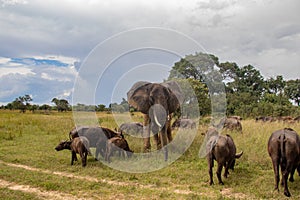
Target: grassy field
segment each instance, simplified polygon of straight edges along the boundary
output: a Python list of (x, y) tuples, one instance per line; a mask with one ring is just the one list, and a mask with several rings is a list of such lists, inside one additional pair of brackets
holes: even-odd
[[(260, 199), (284, 199), (283, 191), (280, 187), (280, 192), (274, 191), (274, 176), (271, 161), (267, 153), (267, 140), (273, 131), (286, 127), (290, 127), (300, 133), (300, 124), (266, 123), (257, 123), (253, 120), (242, 121), (243, 129), (243, 134), (235, 133), (230, 133), (236, 144), (238, 152), (243, 150), (244, 154), (236, 163), (235, 171), (230, 173), (229, 177), (224, 180), (225, 186), (217, 185), (209, 186), (208, 182), (209, 178), (206, 160), (198, 156), (200, 147), (204, 138), (202, 134), (208, 128), (204, 125), (200, 126), (197, 135), (189, 149), (177, 160), (163, 169), (147, 173), (127, 173), (113, 169), (100, 162), (94, 161), (94, 157), (89, 157), (86, 169), (81, 167), (81, 161), (77, 162), (71, 167), (70, 162), (71, 156), (69, 151), (55, 152), (54, 147), (62, 140), (68, 138), (68, 133), (75, 126), (71, 113), (59, 113), (53, 112), (48, 115), (27, 113), (23, 114), (10, 111), (0, 111), (0, 199), (137, 199)], [(101, 126), (115, 128), (116, 124), (111, 114), (97, 113)], [(300, 199), (300, 178), (296, 174), (294, 183), (288, 183), (292, 195), (291, 199)], [(127, 138), (129, 145), (136, 153), (142, 149), (142, 140)], [(141, 115), (135, 115), (136, 122), (142, 120)], [(214, 179), (217, 184), (217, 178), (214, 172)]]

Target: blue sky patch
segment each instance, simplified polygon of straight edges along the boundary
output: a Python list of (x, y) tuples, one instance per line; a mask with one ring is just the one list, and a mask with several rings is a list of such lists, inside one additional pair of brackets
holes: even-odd
[(11, 58), (11, 62), (16, 63), (28, 65), (49, 65), (61, 67), (66, 67), (69, 65), (67, 64), (57, 60), (45, 59), (28, 58)]

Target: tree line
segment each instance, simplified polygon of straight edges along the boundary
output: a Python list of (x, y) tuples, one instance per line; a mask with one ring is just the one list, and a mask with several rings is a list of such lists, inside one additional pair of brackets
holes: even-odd
[[(239, 115), (244, 117), (300, 115), (300, 79), (290, 80), (285, 80), (281, 74), (274, 77), (264, 78), (258, 69), (251, 65), (239, 66), (234, 62), (219, 62), (219, 58), (212, 54), (200, 53), (196, 53), (188, 55), (181, 59), (172, 66), (169, 76), (166, 80), (175, 80), (179, 82), (182, 88), (184, 100), (182, 107), (182, 114), (190, 116), (199, 114), (194, 112), (199, 110), (201, 116), (206, 116), (211, 114), (212, 103), (221, 112), (226, 112), (227, 115)], [(61, 112), (73, 110), (80, 111), (121, 112), (134, 111), (134, 109), (129, 107), (127, 100), (124, 97), (120, 103), (111, 103), (107, 108), (105, 104), (93, 105), (87, 105), (78, 103), (77, 105), (70, 106), (69, 102), (64, 99), (53, 98), (51, 102), (56, 105), (52, 106), (47, 104), (39, 105), (31, 104), (32, 98), (29, 94), (17, 98), (6, 105), (1, 106), (2, 109), (19, 110), (22, 112), (29, 110), (33, 112), (36, 110), (42, 110), (46, 111), (55, 110)], [(226, 94), (226, 102), (222, 102), (221, 96)], [(187, 84), (192, 88), (192, 92), (188, 89)], [(224, 103), (226, 107), (224, 111), (222, 106)], [(196, 100), (199, 104), (192, 104)], [(198, 109), (192, 108), (197, 105)], [(211, 99), (215, 99), (213, 103)]]
[(129, 106), (127, 102), (124, 98), (120, 104), (116, 103), (111, 103), (107, 108), (105, 104), (93, 105), (87, 105), (79, 103), (75, 105), (71, 106), (67, 100), (63, 99), (53, 98), (51, 102), (55, 104), (54, 105), (44, 104), (40, 105), (36, 104), (30, 104), (33, 100), (31, 96), (27, 94), (23, 96), (20, 96), (13, 101), (5, 105), (0, 106), (0, 109), (14, 110), (18, 110), (23, 113), (27, 111), (35, 112), (38, 111), (42, 111), (46, 113), (47, 113), (54, 110), (60, 112), (65, 112), (74, 110), (75, 111), (80, 111), (95, 112), (93, 111), (102, 112), (111, 112), (113, 111), (122, 113), (127, 111), (129, 110)]
[[(226, 96), (226, 115), (239, 115), (244, 117), (267, 116), (277, 116), (300, 115), (300, 79), (290, 80), (285, 80), (281, 74), (274, 77), (264, 78), (258, 69), (251, 65), (239, 66), (234, 62), (228, 62), (220, 63), (218, 57), (210, 54), (196, 53), (197, 54), (187, 56), (174, 64), (167, 80), (173, 79), (189, 83), (194, 90), (199, 104), (198, 104), (201, 115), (207, 115), (211, 114), (212, 96), (222, 95), (223, 89)], [(215, 107), (225, 102), (213, 102)], [(187, 112), (192, 113), (193, 109)], [(184, 94), (186, 97), (190, 94)]]

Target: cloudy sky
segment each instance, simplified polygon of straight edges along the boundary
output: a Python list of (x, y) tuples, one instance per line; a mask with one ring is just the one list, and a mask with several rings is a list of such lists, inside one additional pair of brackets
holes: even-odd
[[(89, 99), (79, 99), (85, 103), (108, 104), (112, 101), (117, 101), (122, 97), (126, 97), (126, 90), (137, 80), (160, 81), (164, 79), (173, 63), (179, 60), (181, 56), (173, 53), (170, 49), (161, 50), (148, 48), (140, 43), (144, 49), (133, 50), (132, 43), (136, 43), (133, 35), (126, 39), (127, 30), (140, 30), (144, 27), (155, 27), (164, 30), (172, 30), (175, 34), (165, 35), (158, 30), (156, 34), (164, 36), (157, 40), (157, 36), (153, 37), (144, 32), (140, 32), (135, 36), (140, 39), (159, 41), (182, 46), (180, 37), (177, 37), (176, 33), (189, 38), (201, 46), (198, 51), (204, 51), (214, 54), (223, 62), (228, 61), (235, 62), (240, 66), (250, 64), (259, 69), (265, 77), (283, 75), (285, 79), (293, 79), (300, 78), (300, 13), (300, 1), (296, 0), (197, 0), (154, 0), (148, 1), (131, 0), (0, 0), (0, 103), (6, 103), (26, 94), (32, 95), (35, 103), (45, 103), (50, 104), (52, 97), (65, 98), (72, 102), (73, 93), (79, 91)], [(121, 50), (118, 55), (116, 49), (125, 49), (131, 47), (125, 55)], [(92, 91), (95, 96), (85, 95), (83, 90)], [(105, 58), (113, 55), (110, 63), (104, 63)], [(119, 37), (123, 42), (109, 43)], [(88, 82), (89, 75), (94, 83), (93, 88)], [(74, 87), (80, 85), (80, 89), (74, 92)], [(88, 64), (92, 64), (95, 68), (89, 68)]]

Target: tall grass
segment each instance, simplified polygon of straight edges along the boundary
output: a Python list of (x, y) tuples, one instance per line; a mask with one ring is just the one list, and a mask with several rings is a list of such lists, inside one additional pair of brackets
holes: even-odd
[[(232, 132), (228, 133), (233, 137), (238, 151), (244, 151), (243, 155), (236, 163), (235, 171), (230, 173), (229, 177), (224, 180), (225, 186), (217, 185), (209, 186), (208, 182), (209, 178), (206, 159), (199, 157), (199, 150), (204, 138), (202, 134), (207, 129), (207, 125), (201, 125), (191, 145), (180, 158), (163, 169), (148, 173), (128, 173), (112, 169), (100, 162), (94, 161), (94, 157), (88, 157), (87, 168), (82, 168), (79, 160), (74, 166), (70, 165), (71, 156), (69, 151), (56, 152), (54, 148), (60, 140), (68, 139), (68, 133), (75, 125), (71, 113), (61, 113), (53, 112), (48, 115), (27, 113), (23, 114), (18, 112), (6, 111), (0, 111), (0, 161), (25, 165), (43, 170), (56, 171), (73, 174), (79, 176), (86, 176), (118, 182), (127, 183), (118, 185), (73, 179), (54, 174), (28, 170), (9, 166), (0, 162), (0, 179), (39, 188), (48, 191), (57, 191), (80, 196), (97, 198), (158, 199), (225, 199), (239, 198), (254, 199), (284, 199), (282, 187), (279, 193), (273, 190), (274, 184), (274, 176), (271, 161), (267, 153), (267, 140), (273, 131), (286, 127), (290, 127), (300, 133), (300, 124), (266, 123), (257, 123), (253, 120), (242, 121), (243, 129), (243, 134)], [(113, 115), (105, 113), (97, 113), (97, 119), (101, 125), (112, 129), (117, 127), (118, 123), (114, 119)], [(16, 191), (8, 195), (7, 190), (0, 187), (0, 195), (8, 199), (38, 198), (33, 194), (26, 194)], [(295, 183), (288, 183), (293, 199), (300, 199), (300, 177), (295, 177)], [(143, 147), (142, 139), (126, 136), (130, 147), (136, 152), (141, 152)], [(113, 158), (112, 162), (118, 165), (126, 167), (126, 160)], [(138, 113), (130, 117), (137, 121), (142, 121), (142, 115)], [(118, 119), (128, 120), (128, 115), (119, 114)], [(173, 148), (169, 151), (177, 152)], [(214, 172), (214, 177), (216, 184), (216, 177)], [(152, 140), (153, 148), (155, 146)]]

